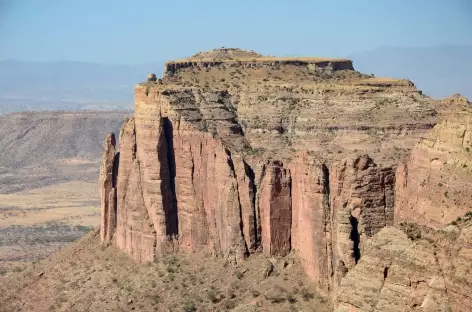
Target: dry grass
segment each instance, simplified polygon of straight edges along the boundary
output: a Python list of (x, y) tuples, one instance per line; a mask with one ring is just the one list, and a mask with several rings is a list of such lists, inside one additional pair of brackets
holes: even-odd
[(412, 84), (409, 80), (405, 79), (399, 79), (384, 77), (371, 77), (373, 78), (364, 79), (357, 81), (354, 83), (355, 85), (368, 86), (396, 86), (407, 87), (411, 85)]
[(234, 265), (221, 258), (214, 258), (203, 253), (175, 254), (162, 259), (158, 262), (140, 265), (136, 265), (130, 258), (113, 247), (103, 248), (99, 242), (97, 230), (83, 239), (22, 272), (12, 273), (0, 278), (0, 311), (26, 311), (30, 312), (49, 311), (226, 311), (330, 311), (329, 302), (319, 295), (311, 285), (300, 266), (293, 256), (282, 259), (275, 259), (278, 264), (286, 261), (286, 265), (278, 265), (274, 273), (268, 277), (264, 275), (268, 260), (263, 254), (254, 255), (238, 265)]
[(67, 223), (71, 225), (97, 225), (99, 220), (98, 197), (98, 185), (94, 182), (88, 182), (72, 181), (41, 188), (22, 191), (10, 194), (0, 194), (0, 227), (15, 225), (20, 225), (29, 226), (50, 221), (58, 221)]

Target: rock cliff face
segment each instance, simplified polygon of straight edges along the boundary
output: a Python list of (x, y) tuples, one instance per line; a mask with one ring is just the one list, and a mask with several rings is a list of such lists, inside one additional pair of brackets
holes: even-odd
[[(332, 178), (326, 165), (315, 164), (308, 154), (298, 158), (286, 166), (280, 161), (257, 162), (251, 166), (240, 156), (232, 154), (223, 144), (208, 133), (182, 128), (183, 122), (175, 126), (169, 118), (160, 116), (155, 122), (139, 125), (148, 132), (139, 132), (137, 122), (146, 120), (141, 116), (129, 119), (120, 133), (120, 152), (116, 156), (115, 167), (109, 165), (113, 149), (110, 136), (107, 140), (102, 176), (109, 177), (117, 170), (116, 188), (117, 204), (117, 245), (139, 262), (151, 261), (174, 248), (190, 251), (205, 249), (237, 261), (251, 253), (260, 250), (270, 255), (285, 255), (293, 248), (298, 252), (308, 273), (327, 293), (357, 261), (364, 237), (370, 237), (383, 225), (393, 223), (389, 193), (393, 188), (393, 172), (391, 168), (379, 169), (367, 155), (334, 164)], [(109, 215), (114, 211), (104, 200), (103, 241), (109, 240), (113, 232)], [(103, 178), (104, 194), (113, 185)], [(330, 197), (330, 179), (333, 183), (334, 197)], [(352, 221), (353, 210), (361, 226)], [(336, 280), (332, 279), (333, 271), (337, 271)], [(138, 146), (149, 143), (149, 148)], [(115, 188), (111, 188), (113, 196)]]
[(341, 162), (332, 166), (330, 177), (330, 206), (332, 217), (332, 231), (334, 275), (337, 284), (348, 270), (352, 269), (361, 257), (366, 239), (375, 234), (387, 225), (393, 225), (394, 203), (394, 191), (395, 177), (393, 168), (378, 168), (367, 155), (362, 157)]
[(404, 228), (405, 232), (399, 229), (391, 227), (385, 227), (368, 242), (365, 248), (365, 252), (359, 263), (346, 276), (341, 282), (337, 295), (334, 312), (342, 312), (379, 311), (385, 312), (396, 311), (472, 311), (471, 283), (470, 264), (472, 260), (472, 249), (469, 242), (472, 237), (471, 224), (463, 224), (459, 227), (453, 226), (439, 232), (416, 228), (412, 236), (413, 229), (408, 227)]
[(418, 223), (435, 227), (441, 227), (464, 215), (467, 211), (471, 210), (470, 201), (472, 197), (472, 113), (464, 112), (450, 117), (434, 127), (430, 134), (419, 143), (413, 150), (410, 160), (398, 167), (396, 189), (397, 198), (395, 219), (397, 223), (403, 220), (414, 221)]
[[(102, 219), (102, 240), (109, 241), (115, 231), (116, 245), (139, 262), (151, 261), (175, 249), (187, 251), (204, 250), (237, 262), (255, 252), (263, 252), (270, 256), (284, 256), (294, 249), (311, 279), (326, 293), (334, 293), (343, 279), (364, 256), (368, 239), (385, 227), (394, 224), (394, 207), (395, 171), (391, 164), (403, 159), (412, 147), (416, 137), (422, 135), (436, 123), (434, 105), (407, 81), (373, 78), (354, 71), (351, 66), (315, 66), (306, 60), (266, 58), (239, 51), (218, 51), (171, 63), (162, 79), (151, 76), (147, 82), (137, 85), (135, 91), (135, 115), (123, 125), (119, 140), (119, 151), (115, 156), (111, 138), (107, 141), (101, 176), (103, 194), (116, 195), (116, 206), (110, 205), (110, 195), (102, 199), (102, 210), (105, 215), (116, 211), (116, 229), (108, 216)], [(345, 61), (324, 59), (320, 64)], [(375, 155), (376, 162), (365, 153)]]

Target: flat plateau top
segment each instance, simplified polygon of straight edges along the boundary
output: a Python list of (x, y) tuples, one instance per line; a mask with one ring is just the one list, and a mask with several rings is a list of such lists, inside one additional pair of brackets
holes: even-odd
[(241, 58), (192, 58), (194, 57), (189, 58), (169, 61), (168, 63), (175, 63), (198, 62), (269, 62), (278, 61), (282, 62), (293, 61), (297, 61), (313, 63), (326, 62), (349, 62), (352, 60), (340, 58), (313, 57), (279, 57), (265, 56), (263, 57)]
[(310, 63), (331, 62), (351, 62), (351, 60), (342, 58), (311, 57), (286, 57), (264, 56), (253, 51), (231, 48), (222, 48), (206, 52), (201, 52), (187, 58), (169, 61), (168, 64), (175, 63), (200, 62), (274, 62), (278, 61), (283, 62), (297, 61)]

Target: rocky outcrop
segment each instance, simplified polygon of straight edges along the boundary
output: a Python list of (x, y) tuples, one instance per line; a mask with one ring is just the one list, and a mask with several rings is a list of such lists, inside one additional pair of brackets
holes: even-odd
[[(285, 59), (257, 56), (246, 59), (247, 52), (222, 51), (223, 56), (207, 59), (208, 55), (198, 55), (190, 59), (172, 62), (167, 65), (167, 74), (158, 80), (151, 75), (147, 82), (137, 85), (135, 91), (135, 115), (125, 123), (120, 135), (120, 150), (115, 160), (117, 208), (116, 245), (140, 262), (152, 261), (173, 250), (192, 251), (203, 250), (238, 262), (255, 252), (263, 252), (270, 256), (284, 256), (294, 250), (307, 273), (324, 293), (335, 293), (344, 276), (353, 270), (364, 256), (367, 241), (385, 227), (394, 224), (395, 184), (395, 171), (391, 165), (407, 153), (415, 141), (436, 123), (436, 110), (411, 82), (392, 79), (374, 79), (354, 71), (351, 67), (335, 68), (336, 60)], [(377, 164), (366, 153), (376, 155)], [(354, 155), (346, 158), (346, 149)]]
[(114, 134), (111, 134), (106, 137), (104, 149), (105, 149), (103, 156), (99, 179), (100, 187), (100, 204), (101, 210), (100, 214), (101, 216), (100, 228), (101, 240), (106, 243), (109, 243), (115, 231), (116, 225), (116, 173), (113, 169), (118, 167), (115, 163), (115, 138)]
[(370, 157), (364, 155), (360, 157), (336, 163), (330, 169), (330, 200), (332, 247), (332, 260), (334, 268), (334, 285), (338, 284), (343, 276), (356, 265), (362, 255), (365, 241), (387, 225), (393, 225), (395, 176), (394, 171), (391, 167), (379, 168)]
[(421, 235), (413, 237), (396, 228), (386, 227), (379, 232), (366, 244), (363, 256), (355, 268), (351, 270), (341, 282), (337, 293), (334, 311), (341, 312), (380, 311), (384, 312), (423, 311), (468, 311), (472, 310), (471, 280), (469, 272), (472, 259), (472, 249), (469, 242), (472, 237), (471, 227), (469, 225), (461, 229), (456, 227), (449, 228), (440, 232), (436, 232), (425, 229)]
[(446, 225), (470, 210), (470, 202), (472, 195), (472, 113), (464, 112), (450, 117), (436, 126), (427, 137), (420, 141), (413, 150), (409, 161), (399, 166), (397, 172), (396, 194), (397, 198), (395, 213), (395, 219), (397, 223), (406, 220), (414, 221), (418, 223), (435, 227), (440, 227)]

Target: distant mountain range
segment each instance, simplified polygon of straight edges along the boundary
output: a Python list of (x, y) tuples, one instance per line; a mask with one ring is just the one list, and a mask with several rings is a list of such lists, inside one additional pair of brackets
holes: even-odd
[(426, 94), (435, 98), (442, 98), (456, 93), (460, 93), (470, 99), (472, 98), (472, 46), (459, 46), (443, 45), (443, 46), (411, 48), (385, 47), (370, 51), (355, 53), (347, 56), (354, 61), (354, 67), (358, 70), (365, 73), (372, 73), (378, 76), (385, 76), (399, 78), (407, 78), (412, 81)]
[[(136, 83), (145, 79), (146, 75), (151, 71), (159, 75), (163, 72), (163, 62), (138, 65), (109, 65), (66, 61), (54, 62), (26, 62), (7, 60), (0, 62), (0, 114), (18, 111), (42, 110), (131, 109), (133, 101), (133, 88)], [(434, 46), (436, 47), (410, 48), (386, 47), (369, 51), (353, 53), (347, 56), (354, 61), (355, 68), (361, 72), (384, 76), (410, 79), (426, 94), (436, 98), (445, 97), (454, 93), (459, 93), (472, 99), (472, 46)]]
[(9, 60), (0, 62), (0, 114), (18, 111), (59, 110), (132, 109), (134, 85), (139, 82), (145, 80), (147, 73), (152, 72), (160, 74), (164, 65), (156, 63), (131, 66), (123, 65), (109, 65), (66, 61), (54, 62), (24, 62)]

